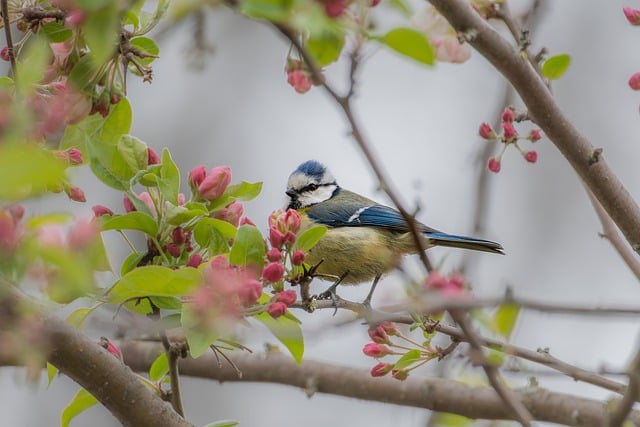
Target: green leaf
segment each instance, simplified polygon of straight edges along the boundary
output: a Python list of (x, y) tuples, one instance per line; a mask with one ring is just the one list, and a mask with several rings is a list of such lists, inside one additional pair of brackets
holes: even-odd
[(158, 226), (156, 220), (149, 215), (142, 212), (135, 211), (124, 214), (108, 217), (104, 216), (102, 217), (101, 231), (116, 230), (123, 230), (125, 229), (141, 231), (150, 236), (155, 238), (158, 231)]
[(185, 268), (174, 270), (170, 268), (161, 266), (143, 266), (133, 270), (121, 277), (111, 289), (108, 295), (109, 302), (116, 304), (137, 298), (151, 296), (159, 296), (174, 297), (186, 295), (200, 283), (202, 279), (200, 271), (193, 268)]
[(158, 381), (164, 377), (169, 371), (168, 359), (166, 353), (164, 352), (158, 356), (152, 364), (149, 370), (149, 376), (152, 381)]
[(78, 330), (82, 330), (89, 314), (94, 310), (97, 306), (90, 308), (80, 308), (75, 310), (66, 318), (66, 322)]
[(116, 52), (116, 48), (120, 33), (120, 22), (117, 2), (105, 2), (105, 7), (89, 13), (83, 26), (83, 32), (88, 46), (89, 46), (95, 66), (100, 66), (113, 56)]
[(155, 41), (150, 38), (146, 37), (135, 37), (130, 40), (131, 45), (142, 53), (148, 55), (152, 55), (147, 57), (138, 57), (137, 60), (142, 66), (147, 66), (156, 59), (159, 53), (159, 49)]
[[(74, 87), (81, 90), (87, 88), (90, 84), (97, 68), (94, 65), (93, 55), (89, 53), (81, 57), (73, 67), (67, 80), (72, 83)], [(93, 115), (94, 119), (101, 121), (104, 119), (98, 114)]]
[(63, 182), (66, 163), (55, 157), (53, 153), (35, 144), (23, 143), (6, 143), (0, 145), (0, 200), (15, 201), (39, 195), (46, 192), (48, 188), (55, 188)]
[(219, 421), (213, 422), (206, 425), (202, 427), (234, 427), (240, 424), (238, 423), (240, 422), (233, 420), (221, 420)]
[(241, 0), (239, 7), (241, 13), (253, 18), (262, 19), (273, 22), (283, 22), (289, 17), (293, 3), (293, 0)]
[(56, 43), (63, 42), (71, 38), (72, 34), (72, 30), (69, 28), (64, 26), (61, 22), (57, 21), (52, 21), (42, 25), (41, 30), (42, 32), (49, 42)]
[(444, 413), (440, 412), (438, 413), (434, 413), (435, 419), (434, 425), (442, 427), (470, 427), (474, 425), (475, 421), (471, 419), (459, 415), (448, 413)]
[(397, 52), (426, 65), (433, 65), (435, 60), (435, 55), (431, 44), (424, 33), (410, 28), (397, 28), (390, 31), (381, 37), (378, 37), (377, 40)]
[(345, 43), (345, 36), (343, 32), (333, 31), (324, 31), (319, 34), (312, 34), (307, 40), (305, 46), (316, 62), (317, 66), (322, 67), (326, 66), (338, 60)]
[(295, 249), (299, 250), (308, 251), (325, 235), (327, 231), (327, 227), (322, 225), (316, 225), (306, 230), (297, 237), (295, 245)]
[(149, 298), (153, 304), (157, 307), (161, 309), (168, 310), (180, 310), (182, 307), (182, 302), (176, 297), (169, 297), (153, 296)]
[(120, 275), (123, 276), (130, 271), (137, 267), (140, 262), (147, 254), (143, 252), (133, 252), (128, 255), (122, 263), (120, 270)]
[(80, 389), (69, 404), (64, 410), (61, 416), (61, 427), (68, 427), (70, 422), (74, 418), (79, 414), (90, 407), (98, 403), (97, 399), (87, 391), (84, 389)]
[(180, 176), (178, 168), (172, 159), (169, 150), (165, 148), (162, 154), (162, 165), (160, 169), (160, 179), (158, 182), (158, 186), (161, 192), (168, 201), (175, 205), (178, 205), (178, 196), (180, 188)]
[(290, 352), (297, 364), (301, 363), (304, 351), (304, 341), (300, 323), (289, 311), (286, 315), (273, 319), (269, 314), (264, 312), (254, 316), (259, 321), (265, 325), (273, 334)]
[(546, 78), (550, 80), (554, 80), (560, 78), (566, 72), (570, 65), (571, 61), (570, 55), (566, 54), (562, 54), (553, 56), (544, 61), (541, 68), (542, 75)]
[(117, 146), (117, 150), (126, 164), (134, 174), (147, 168), (148, 163), (147, 145), (138, 138), (128, 134), (120, 136)]
[(205, 209), (189, 209), (184, 206), (177, 206), (167, 201), (165, 204), (166, 209), (165, 216), (165, 220), (171, 225), (180, 225), (185, 223), (199, 216), (204, 216), (208, 215), (208, 211)]
[(256, 227), (248, 225), (244, 225), (239, 227), (232, 247), (230, 252), (229, 259), (230, 263), (234, 265), (241, 266), (253, 265), (262, 268), (266, 251), (265, 243), (260, 232)]
[(46, 367), (47, 365), (47, 374), (48, 380), (47, 387), (50, 387), (53, 381), (57, 375), (59, 371), (58, 368), (48, 362), (47, 361)]
[(215, 328), (201, 328), (200, 319), (197, 315), (193, 313), (189, 304), (183, 304), (181, 315), (181, 323), (188, 341), (190, 354), (193, 358), (197, 358), (204, 354), (208, 350), (210, 345), (216, 341), (220, 337), (220, 332)]
[(504, 303), (499, 306), (494, 313), (492, 319), (492, 323), (495, 330), (497, 332), (502, 336), (508, 339), (512, 332), (519, 314), (521, 306), (513, 303)]
[(404, 369), (412, 365), (418, 361), (421, 360), (422, 356), (419, 350), (413, 349), (408, 351), (395, 363), (394, 368), (397, 369)]
[(222, 253), (227, 253), (229, 250), (229, 240), (235, 237), (237, 229), (228, 222), (212, 218), (201, 218), (195, 226), (193, 231), (193, 235), (196, 242), (200, 247), (209, 249), (210, 255), (216, 255)]
[(24, 49), (24, 51), (21, 55), (22, 60), (17, 62), (17, 74), (20, 77), (15, 81), (18, 92), (22, 94), (28, 93), (34, 90), (34, 85), (43, 80), (45, 68), (48, 64), (51, 53), (50, 47), (44, 37), (36, 36), (30, 38), (29, 42)]
[(221, 197), (210, 204), (210, 210), (212, 211), (226, 206), (230, 203), (237, 200), (244, 201), (252, 200), (260, 194), (262, 187), (262, 182), (254, 183), (243, 182), (238, 184), (229, 185)]

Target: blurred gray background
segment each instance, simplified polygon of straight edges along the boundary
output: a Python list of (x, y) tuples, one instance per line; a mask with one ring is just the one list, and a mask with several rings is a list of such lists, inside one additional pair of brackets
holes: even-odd
[[(300, 162), (313, 158), (328, 164), (342, 186), (387, 203), (368, 166), (348, 134), (348, 128), (340, 112), (320, 88), (299, 96), (286, 82), (284, 67), (288, 44), (266, 25), (248, 20), (223, 8), (207, 14), (207, 39), (215, 49), (200, 72), (189, 67), (192, 22), (185, 22), (160, 39), (161, 56), (154, 66), (154, 81), (150, 86), (131, 78), (129, 93), (134, 112), (133, 133), (158, 151), (167, 146), (184, 174), (195, 165), (231, 165), (235, 181), (264, 181), (262, 196), (244, 206), (249, 217), (265, 231), (268, 213), (283, 205), (287, 176)], [(503, 97), (504, 81), (481, 56), (474, 52), (470, 61), (462, 65), (439, 64), (433, 70), (385, 51), (373, 51), (360, 70), (355, 112), (378, 158), (407, 206), (420, 206), (419, 220), (444, 231), (468, 235), (472, 228), (475, 184), (483, 142), (476, 135), (482, 121), (493, 122)], [(516, 294), (545, 301), (599, 305), (632, 304), (640, 300), (640, 286), (607, 242), (598, 236), (601, 227), (579, 180), (550, 142), (546, 138), (536, 144), (540, 160), (531, 166), (512, 148), (504, 156), (502, 171), (490, 177), (489, 217), (485, 237), (502, 243), (508, 255), (475, 254), (468, 278), (478, 296), (500, 295), (510, 286)], [(640, 2), (563, 0), (543, 3), (542, 21), (532, 36), (534, 51), (545, 45), (551, 54), (566, 53), (572, 55), (572, 67), (553, 87), (558, 101), (570, 119), (599, 148), (633, 196), (640, 200), (640, 143), (638, 139), (640, 94), (629, 90), (627, 78), (640, 69), (640, 55), (635, 48), (640, 38), (640, 29), (629, 26), (622, 12), (622, 6), (640, 6)], [(400, 426), (426, 426), (430, 415), (424, 410), (322, 395), (309, 398), (300, 390), (277, 385), (183, 380), (187, 416), (198, 426), (217, 419), (237, 419), (242, 425), (315, 426), (335, 425)], [(555, 357), (588, 369), (623, 369), (639, 343), (637, 319), (522, 313), (511, 341), (531, 349), (547, 346)], [(61, 411), (79, 387), (60, 376), (50, 388), (25, 384), (21, 370), (0, 369), (0, 407), (5, 425), (58, 425)], [(305, 326), (306, 358), (368, 368), (376, 363), (360, 351), (369, 338), (361, 325), (333, 327), (345, 317), (328, 312), (298, 313)], [(87, 204), (73, 206), (79, 215), (91, 215), (90, 206), (100, 203), (120, 209), (121, 195), (102, 186), (85, 166), (75, 173), (76, 182), (87, 192)], [(556, 375), (538, 376), (540, 386), (600, 399), (609, 398), (611, 393)], [(383, 305), (402, 297), (402, 277), (393, 274), (382, 281), (372, 304)], [(71, 425), (112, 426), (118, 423), (100, 406), (80, 415)], [(428, 253), (446, 271), (455, 270), (462, 258), (460, 251), (435, 248)], [(34, 214), (52, 209), (70, 209), (64, 196), (54, 196), (30, 205)], [(246, 332), (247, 343), (257, 350), (274, 339), (261, 328)], [(345, 86), (345, 66), (341, 63), (328, 69), (327, 78), (341, 89)], [(126, 248), (110, 234), (105, 239), (116, 250), (112, 262), (117, 266)], [(341, 291), (346, 298), (363, 299), (368, 289), (357, 287)], [(374, 12), (386, 22), (396, 16), (384, 3)], [(435, 361), (411, 375), (429, 375), (439, 369)], [(527, 374), (509, 377), (513, 387), (526, 386)], [(528, 8), (529, 1), (512, 2), (515, 12)], [(419, 273), (416, 260), (407, 260), (407, 271)], [(89, 333), (96, 332), (103, 325), (98, 321), (90, 325)], [(444, 373), (456, 378), (455, 362)]]

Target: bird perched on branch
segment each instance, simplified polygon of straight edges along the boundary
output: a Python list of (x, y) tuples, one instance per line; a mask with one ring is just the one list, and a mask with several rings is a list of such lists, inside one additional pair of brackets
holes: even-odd
[[(380, 277), (399, 265), (404, 254), (418, 253), (418, 249), (406, 219), (395, 209), (381, 205), (369, 199), (340, 187), (327, 167), (315, 160), (309, 160), (298, 166), (289, 177), (286, 194), (290, 198), (288, 208), (297, 210), (302, 218), (303, 230), (318, 223), (327, 226), (327, 232), (309, 252), (304, 260), (313, 266), (317, 264), (316, 275), (335, 278), (335, 282), (329, 291), (333, 296), (338, 283), (351, 284), (373, 281), (371, 290), (364, 302), (368, 303)], [(422, 237), (422, 247), (443, 246), (461, 248), (503, 254), (503, 246), (493, 241), (443, 233), (416, 221), (414, 225)]]

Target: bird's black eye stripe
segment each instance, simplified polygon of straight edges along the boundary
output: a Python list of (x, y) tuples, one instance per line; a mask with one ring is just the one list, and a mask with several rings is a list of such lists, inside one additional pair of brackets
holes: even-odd
[(331, 183), (320, 183), (322, 184), (311, 183), (302, 188), (299, 192), (300, 193), (308, 192), (312, 192), (323, 186), (328, 186), (335, 185), (335, 181)]

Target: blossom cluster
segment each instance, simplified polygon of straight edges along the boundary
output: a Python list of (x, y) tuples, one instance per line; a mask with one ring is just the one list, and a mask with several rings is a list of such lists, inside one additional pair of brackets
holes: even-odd
[[(636, 26), (640, 26), (640, 10), (634, 8), (628, 7), (624, 7), (623, 12), (626, 18), (631, 25)], [(629, 87), (633, 90), (637, 91), (640, 90), (640, 70), (631, 75), (628, 81)]]
[(488, 159), (487, 167), (491, 172), (498, 173), (501, 169), (502, 158), (508, 147), (512, 146), (516, 148), (527, 162), (531, 163), (535, 163), (539, 157), (535, 150), (525, 150), (520, 147), (519, 141), (524, 140), (534, 143), (541, 139), (542, 135), (539, 129), (531, 129), (527, 135), (520, 135), (514, 126), (514, 122), (522, 120), (517, 116), (513, 107), (508, 107), (503, 110), (501, 117), (501, 126), (502, 130), (499, 134), (486, 122), (481, 124), (478, 131), (480, 137), (488, 141), (497, 141), (503, 144), (502, 148), (499, 154)]

